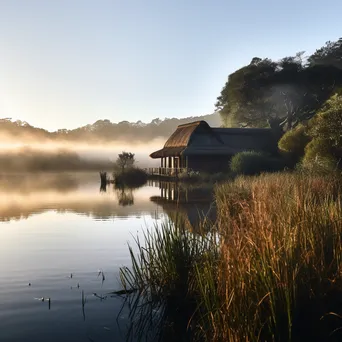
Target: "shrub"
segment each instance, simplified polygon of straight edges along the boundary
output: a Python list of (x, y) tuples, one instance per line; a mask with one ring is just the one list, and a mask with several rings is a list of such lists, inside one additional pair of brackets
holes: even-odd
[(333, 156), (329, 142), (325, 139), (314, 139), (305, 147), (305, 155), (301, 163), (301, 167), (305, 170), (316, 171), (314, 172), (331, 171), (337, 168), (338, 163), (335, 157)]
[(114, 181), (116, 185), (122, 185), (130, 187), (136, 187), (144, 185), (147, 181), (148, 175), (147, 177), (147, 173), (143, 170), (138, 168), (131, 168), (123, 172), (114, 172), (113, 177), (114, 175)]
[(309, 123), (309, 130), (308, 132), (312, 138), (312, 141), (305, 147), (305, 154), (302, 163), (303, 168), (308, 168), (322, 170), (329, 170), (336, 169), (342, 157), (342, 139), (341, 135), (342, 125), (342, 96), (334, 95), (329, 99), (317, 114)]
[(300, 124), (295, 128), (285, 133), (279, 141), (278, 144), (280, 151), (290, 155), (293, 159), (298, 160), (304, 156), (304, 152), (305, 146), (310, 142), (310, 136), (307, 134), (305, 125)]
[(250, 151), (246, 151), (237, 154), (232, 157), (230, 164), (230, 168), (233, 173), (237, 174), (252, 175), (259, 174), (262, 172), (273, 172), (278, 171), (284, 168), (284, 164), (281, 160), (274, 158), (268, 156), (260, 152)]

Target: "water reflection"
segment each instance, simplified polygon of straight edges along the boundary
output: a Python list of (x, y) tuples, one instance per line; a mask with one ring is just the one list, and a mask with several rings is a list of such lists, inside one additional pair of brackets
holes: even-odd
[(49, 210), (53, 210), (60, 213), (69, 212), (75, 213), (92, 217), (96, 219), (106, 220), (118, 217), (124, 218), (132, 216), (139, 217), (145, 213), (157, 218), (161, 212), (156, 205), (149, 200), (150, 196), (158, 193), (158, 189), (151, 186), (144, 187), (139, 189), (119, 188), (115, 188), (113, 184), (108, 184), (105, 188), (101, 186), (99, 194), (99, 181), (98, 174), (65, 174), (67, 173), (55, 174), (28, 174), (6, 175), (0, 176), (0, 221), (6, 221), (26, 219), (34, 214), (39, 214)]
[(130, 206), (134, 204), (134, 198), (133, 193), (134, 189), (123, 186), (114, 186), (116, 190), (116, 193), (118, 200), (119, 205), (124, 206)]
[[(0, 341), (22, 341), (24, 335), (26, 340), (77, 341), (84, 341), (83, 323), (92, 328), (85, 333), (95, 340), (107, 341), (111, 340), (124, 341), (125, 328), (121, 334), (115, 323), (116, 316), (126, 326), (130, 311), (128, 307), (121, 311), (123, 299), (107, 294), (114, 290), (121, 290), (121, 285), (117, 283), (119, 267), (130, 264), (130, 257), (127, 245), (128, 240), (134, 248), (134, 237), (143, 237), (144, 228), (154, 228), (154, 220), (164, 216), (164, 211), (173, 221), (181, 217), (188, 224), (190, 229), (196, 229), (202, 217), (212, 217), (215, 213), (211, 188), (182, 186), (164, 182), (152, 182), (139, 189), (115, 188), (112, 183), (101, 189), (98, 173), (89, 174), (32, 174), (0, 175), (0, 221), (11, 221), (0, 226), (0, 258), (7, 261), (0, 264), (1, 279), (0, 284)], [(33, 298), (44, 298), (44, 304)], [(46, 304), (45, 298), (51, 298)], [(121, 219), (113, 221), (117, 216)]]
[(196, 186), (185, 184), (170, 182), (159, 182), (149, 183), (160, 188), (160, 196), (151, 196), (150, 200), (162, 207), (164, 212), (169, 216), (172, 221), (182, 221), (191, 230), (198, 230), (199, 228), (207, 223), (215, 223), (217, 215), (213, 189), (213, 185), (200, 185)]
[[(197, 229), (201, 221), (205, 220), (216, 221), (216, 215), (212, 186), (192, 186), (160, 181), (150, 181), (147, 186), (140, 188), (117, 187), (113, 184), (101, 185), (99, 190), (99, 180), (97, 174), (85, 174), (51, 173), (49, 174), (32, 174), (0, 175), (0, 221), (6, 221), (26, 219), (35, 214), (39, 214), (49, 210), (53, 210), (59, 213), (70, 212), (92, 217), (96, 219), (106, 220), (118, 217), (124, 218), (133, 216), (139, 217), (144, 213), (148, 214), (155, 218), (159, 218), (161, 213), (165, 212), (173, 221), (181, 219), (187, 224), (190, 229)], [(163, 210), (158, 210), (159, 206)]]

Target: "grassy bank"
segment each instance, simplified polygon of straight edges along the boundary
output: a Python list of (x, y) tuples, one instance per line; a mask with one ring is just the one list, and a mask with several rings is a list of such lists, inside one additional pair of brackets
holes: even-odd
[(123, 284), (128, 288), (132, 287), (138, 289), (140, 308), (158, 304), (157, 317), (161, 323), (158, 338), (165, 340), (174, 333), (179, 340), (218, 341), (342, 341), (342, 243), (341, 178), (335, 175), (323, 176), (278, 173), (247, 178), (242, 177), (218, 186), (215, 193), (218, 210), (218, 221), (211, 226), (211, 234), (193, 235), (185, 231), (181, 224), (167, 225), (146, 236), (146, 247), (140, 246), (140, 254), (136, 257), (132, 252), (133, 270), (122, 269)]

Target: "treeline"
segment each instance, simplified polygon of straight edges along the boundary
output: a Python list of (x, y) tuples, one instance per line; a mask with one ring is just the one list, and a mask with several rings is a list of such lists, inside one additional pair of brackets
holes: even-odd
[(76, 152), (68, 150), (59, 149), (55, 151), (51, 151), (37, 150), (25, 147), (12, 151), (0, 151), (0, 172), (23, 172), (66, 171), (89, 171), (112, 170), (114, 165), (111, 161), (100, 161), (81, 158)]
[(342, 37), (337, 41), (329, 42), (309, 56), (304, 57), (304, 52), (299, 52), (294, 56), (285, 57), (278, 61), (274, 61), (270, 59), (253, 58), (250, 64), (229, 75), (228, 80), (223, 88), (216, 104), (225, 126), (252, 127), (266, 127), (270, 126), (277, 129), (284, 134), (279, 143), (279, 147), (289, 166), (293, 167), (316, 170), (336, 170), (340, 168), (342, 157)]
[(33, 139), (40, 140), (47, 139), (55, 141), (82, 142), (96, 142), (103, 143), (117, 141), (144, 142), (149, 142), (154, 138), (161, 137), (165, 138), (171, 135), (178, 125), (197, 120), (204, 120), (213, 126), (220, 126), (220, 118), (218, 113), (195, 117), (190, 117), (182, 119), (173, 118), (161, 120), (158, 118), (153, 120), (149, 123), (144, 123), (140, 121), (133, 123), (127, 121), (123, 121), (118, 123), (113, 123), (109, 120), (99, 120), (92, 124), (70, 130), (64, 129), (60, 129), (52, 132), (32, 126), (29, 123), (21, 121), (13, 121), (8, 118), (0, 119), (0, 136), (25, 140)]

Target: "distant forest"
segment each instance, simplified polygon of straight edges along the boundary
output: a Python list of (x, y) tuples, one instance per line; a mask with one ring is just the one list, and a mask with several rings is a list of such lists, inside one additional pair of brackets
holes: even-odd
[(140, 121), (133, 123), (127, 121), (123, 121), (118, 123), (113, 123), (108, 120), (99, 120), (92, 124), (70, 130), (64, 129), (60, 129), (54, 132), (50, 132), (44, 129), (35, 127), (26, 122), (20, 121), (13, 121), (9, 118), (0, 119), (0, 137), (18, 140), (31, 140), (38, 141), (46, 139), (53, 141), (79, 142), (96, 143), (106, 143), (118, 141), (129, 141), (130, 143), (139, 142), (149, 142), (154, 138), (162, 137), (166, 138), (171, 135), (178, 125), (197, 120), (204, 120), (213, 126), (219, 126), (221, 123), (219, 113), (195, 117), (190, 117), (182, 119), (174, 118), (161, 120), (158, 118), (153, 120), (149, 123), (144, 123)]

